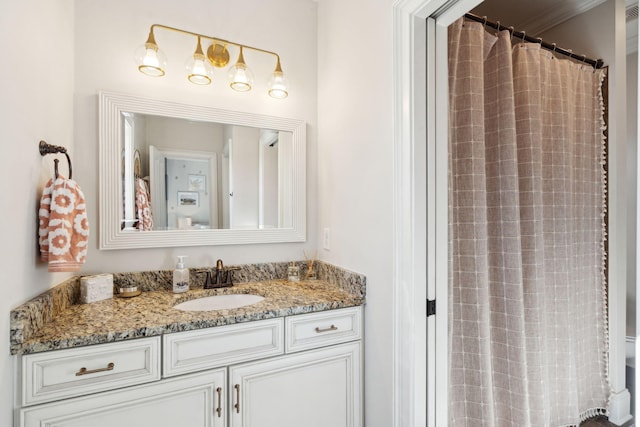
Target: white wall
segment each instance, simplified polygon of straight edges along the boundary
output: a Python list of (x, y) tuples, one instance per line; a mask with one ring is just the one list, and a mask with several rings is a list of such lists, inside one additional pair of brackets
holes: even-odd
[(365, 311), (365, 423), (367, 427), (388, 427), (393, 425), (392, 362), (393, 348), (393, 242), (392, 235), (393, 205), (393, 83), (392, 70), (393, 16), (392, 1), (342, 0), (318, 0), (318, 187), (319, 203), (318, 234), (326, 227), (331, 230), (331, 251), (322, 250), (321, 241), (317, 250), (321, 259), (364, 273), (367, 277), (367, 303)]
[[(146, 124), (146, 134), (144, 144), (145, 146), (154, 145), (161, 148), (168, 148), (178, 150), (189, 150), (205, 152), (214, 152), (221, 155), (224, 142), (223, 137), (224, 125), (219, 123), (197, 122), (174, 118), (147, 117), (145, 120)], [(143, 155), (143, 161), (148, 163), (148, 158)]]
[[(2, 183), (2, 244), (0, 248), (0, 291), (2, 295), (0, 301), (0, 426), (10, 426), (12, 421), (12, 359), (9, 355), (9, 313), (11, 309), (66, 278), (69, 274), (48, 274), (46, 266), (38, 261), (37, 233), (37, 211), (41, 190), (46, 180), (53, 175), (53, 156), (40, 157), (37, 144), (42, 138), (51, 144), (67, 146), (74, 157), (73, 126), (73, 49), (74, 13), (72, 0), (25, 0), (17, 2), (1, 2), (0, 7), (0, 51), (3, 55), (0, 70), (0, 140), (2, 164), (0, 175)], [(60, 172), (66, 175), (66, 160), (61, 156)]]
[[(216, 258), (222, 258), (226, 264), (301, 259), (304, 249), (315, 250), (316, 165), (316, 4), (310, 0), (229, 1), (223, 0), (188, 0), (180, 2), (169, 0), (117, 0), (106, 2), (95, 0), (75, 1), (76, 23), (75, 136), (78, 179), (88, 196), (89, 220), (97, 225), (98, 181), (97, 91), (102, 90), (130, 93), (147, 97), (254, 113), (302, 119), (307, 121), (308, 183), (307, 223), (311, 225), (306, 243), (243, 246), (229, 246), (136, 250), (133, 257), (131, 251), (98, 251), (96, 226), (90, 238), (89, 251), (83, 273), (110, 271), (129, 271), (172, 268), (178, 252), (188, 256), (188, 266), (214, 265)], [(169, 59), (166, 77), (153, 79), (138, 72), (133, 59), (134, 49), (145, 42), (150, 27), (154, 22), (236, 41), (277, 52), (281, 55), (283, 71), (289, 75), (292, 87), (288, 99), (276, 100), (266, 95), (266, 82), (275, 65), (272, 58), (245, 50), (245, 59), (256, 75), (255, 89), (247, 93), (239, 93), (229, 89), (225, 70), (216, 69), (212, 85), (200, 86), (188, 83), (184, 71), (184, 61), (195, 49), (195, 38), (160, 29), (155, 32), (156, 40)], [(237, 53), (231, 52), (233, 62)]]

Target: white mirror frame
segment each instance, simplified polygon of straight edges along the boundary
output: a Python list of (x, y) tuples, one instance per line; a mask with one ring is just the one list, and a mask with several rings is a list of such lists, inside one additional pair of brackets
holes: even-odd
[[(167, 247), (249, 244), (263, 243), (302, 242), (306, 240), (306, 124), (303, 120), (291, 119), (218, 109), (204, 106), (191, 105), (110, 92), (99, 92), (99, 99), (99, 249), (104, 250)], [(253, 229), (174, 230), (144, 231), (124, 231), (120, 229), (121, 220), (122, 192), (121, 178), (122, 116), (123, 112), (180, 118), (278, 130), (293, 132), (292, 173), (292, 228)]]

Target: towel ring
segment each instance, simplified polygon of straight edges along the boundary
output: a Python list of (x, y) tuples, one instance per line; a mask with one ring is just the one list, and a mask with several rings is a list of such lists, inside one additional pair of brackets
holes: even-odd
[[(72, 177), (72, 165), (70, 157), (65, 147), (52, 145), (43, 140), (41, 140), (39, 144), (39, 151), (42, 157), (48, 154), (64, 153), (67, 159), (69, 174), (69, 179), (73, 178)], [(58, 178), (58, 159), (54, 159), (54, 168), (55, 178)]]

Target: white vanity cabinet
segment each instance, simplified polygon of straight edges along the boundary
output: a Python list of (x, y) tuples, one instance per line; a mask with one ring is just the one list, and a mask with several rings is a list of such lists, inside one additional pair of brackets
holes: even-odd
[[(68, 390), (76, 386), (61, 386), (65, 394), (28, 401), (19, 398), (15, 427), (138, 427), (143, 426), (166, 427), (299, 427), (362, 427), (361, 306), (162, 335), (162, 356), (150, 349), (148, 364), (162, 368), (162, 379), (143, 375), (142, 356), (134, 357), (130, 371), (138, 372), (139, 385), (132, 385), (131, 374), (121, 373), (122, 384), (114, 372), (121, 363), (111, 370), (98, 368), (93, 387), (79, 397)], [(134, 352), (146, 347), (159, 348), (160, 336), (117, 343), (22, 356), (21, 383), (25, 383), (29, 370), (23, 367), (35, 365), (24, 360), (35, 359), (42, 365), (47, 360), (73, 359), (73, 366), (88, 364), (87, 369), (94, 370), (84, 358), (83, 351), (102, 364), (129, 346)]]

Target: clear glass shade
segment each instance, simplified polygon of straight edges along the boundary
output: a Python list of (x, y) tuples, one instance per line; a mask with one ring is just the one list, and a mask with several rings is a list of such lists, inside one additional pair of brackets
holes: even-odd
[(237, 91), (243, 92), (251, 90), (254, 80), (254, 76), (251, 70), (243, 63), (240, 62), (235, 65), (229, 69), (229, 80), (231, 88)]
[(194, 55), (188, 58), (185, 64), (188, 74), (188, 78), (193, 84), (206, 85), (211, 83), (211, 78), (213, 75), (213, 68), (203, 54), (199, 53), (195, 53)]
[(165, 69), (167, 65), (167, 58), (163, 51), (162, 51), (155, 45), (147, 43), (138, 47), (135, 52), (135, 58), (139, 71), (150, 76), (163, 76), (165, 73)]
[(278, 99), (282, 99), (287, 97), (289, 89), (289, 84), (288, 80), (284, 74), (280, 71), (275, 71), (269, 81), (268, 84), (269, 91), (268, 92), (271, 97)]

